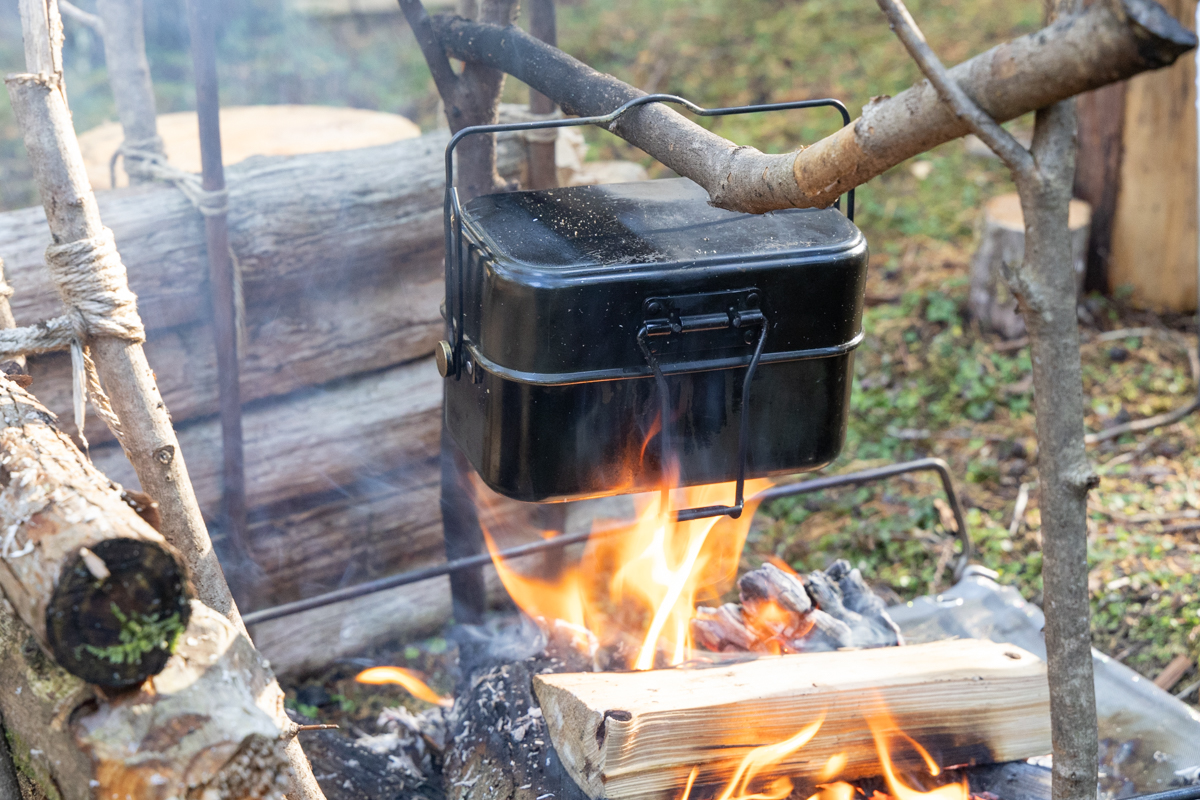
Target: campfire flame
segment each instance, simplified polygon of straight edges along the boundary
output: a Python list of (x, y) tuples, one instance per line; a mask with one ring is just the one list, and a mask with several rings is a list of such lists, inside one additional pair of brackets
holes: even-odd
[[(580, 564), (552, 581), (526, 576), (514, 570), (496, 556), (499, 549), (487, 530), (484, 537), (500, 578), (516, 605), (531, 617), (552, 626), (555, 620), (593, 632), (605, 644), (618, 644), (624, 636), (637, 643), (637, 653), (624, 665), (639, 670), (680, 664), (693, 656), (689, 625), (698, 597), (715, 597), (732, 585), (754, 509), (748, 506), (738, 521), (723, 516), (678, 523), (674, 516), (679, 509), (732, 502), (735, 484), (731, 482), (656, 493), (635, 498), (640, 511), (632, 523), (589, 540)], [(746, 481), (747, 496), (771, 485), (768, 479)]]
[(415, 697), (429, 703), (444, 707), (449, 707), (453, 705), (453, 698), (443, 697), (432, 690), (424, 680), (424, 676), (420, 672), (409, 669), (391, 666), (381, 666), (367, 669), (359, 673), (355, 678), (357, 682), (374, 685), (389, 684), (400, 685)]
[(969, 800), (971, 795), (965, 776), (960, 782), (947, 784), (928, 791), (923, 791), (910, 787), (897, 775), (888, 742), (889, 737), (896, 736), (905, 740), (912, 745), (924, 761), (931, 776), (936, 777), (941, 774), (941, 770), (925, 748), (899, 729), (890, 715), (885, 710), (866, 719), (875, 742), (883, 775), (891, 796), (897, 800)]
[(762, 746), (752, 750), (746, 755), (717, 800), (781, 800), (792, 792), (793, 784), (788, 777), (777, 777), (771, 780), (764, 791), (750, 794), (750, 785), (763, 771), (775, 766), (809, 742), (817, 733), (824, 721), (824, 714), (818, 720), (803, 728), (791, 737), (775, 744)]

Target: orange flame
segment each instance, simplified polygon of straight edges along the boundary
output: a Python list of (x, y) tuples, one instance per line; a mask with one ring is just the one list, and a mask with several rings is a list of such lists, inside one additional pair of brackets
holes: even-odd
[(777, 777), (771, 780), (764, 792), (750, 793), (748, 788), (761, 772), (778, 764), (809, 742), (817, 733), (824, 721), (824, 714), (818, 720), (802, 729), (791, 737), (775, 744), (758, 747), (747, 753), (717, 800), (781, 800), (789, 795), (794, 787), (792, 783), (787, 777)]
[(959, 782), (944, 785), (928, 791), (923, 791), (910, 787), (899, 778), (896, 772), (888, 744), (888, 737), (896, 735), (911, 743), (925, 762), (929, 772), (935, 777), (942, 772), (928, 752), (922, 746), (900, 730), (887, 712), (883, 711), (866, 719), (875, 742), (883, 774), (891, 796), (897, 800), (969, 800), (971, 794), (965, 777)]
[(381, 666), (364, 670), (357, 675), (355, 680), (361, 683), (377, 685), (386, 684), (395, 684), (401, 686), (414, 696), (429, 703), (445, 707), (453, 706), (453, 698), (440, 696), (425, 683), (423, 674), (414, 670), (389, 666)]
[[(634, 500), (641, 508), (634, 522), (590, 540), (579, 565), (552, 581), (521, 575), (496, 557), (499, 548), (486, 529), (483, 534), (500, 579), (519, 608), (535, 619), (559, 620), (609, 638), (622, 633), (634, 636), (641, 643), (629, 666), (639, 670), (652, 669), (661, 658), (667, 665), (676, 665), (691, 657), (690, 623), (698, 595), (717, 596), (735, 580), (738, 563), (754, 510), (749, 505), (737, 521), (724, 516), (678, 523), (674, 515), (681, 508), (729, 503), (733, 498), (733, 482), (642, 495)], [(772, 484), (766, 479), (746, 481), (746, 495), (751, 495)], [(631, 609), (636, 610), (636, 619), (629, 619)]]

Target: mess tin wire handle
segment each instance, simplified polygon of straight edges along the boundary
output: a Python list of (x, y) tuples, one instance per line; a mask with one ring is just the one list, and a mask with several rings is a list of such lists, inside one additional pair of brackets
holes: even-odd
[[(628, 101), (607, 114), (595, 116), (474, 126), (463, 128), (451, 137), (445, 152), (446, 187), (444, 205), (444, 218), (446, 261), (446, 317), (450, 330), (451, 351), (446, 376), (460, 379), (462, 370), (464, 279), (461, 261), (461, 208), (454, 180), (453, 154), (461, 140), (471, 135), (535, 130), (593, 125), (606, 126), (634, 108), (653, 103), (679, 104), (697, 117), (718, 117), (750, 113), (808, 108), (831, 107), (839, 111), (844, 125), (848, 125), (852, 118), (842, 101), (830, 98), (707, 109), (678, 96), (669, 94), (649, 94)], [(854, 221), (854, 188), (847, 193), (846, 217)], [(840, 207), (840, 200), (834, 206)]]

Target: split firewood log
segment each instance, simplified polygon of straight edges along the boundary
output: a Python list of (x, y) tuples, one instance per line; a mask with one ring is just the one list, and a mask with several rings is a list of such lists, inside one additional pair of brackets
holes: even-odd
[(773, 775), (793, 778), (803, 794), (819, 784), (883, 774), (880, 741), (888, 742), (889, 755), (903, 769), (920, 768), (924, 757), (916, 741), (939, 766), (972, 765), (1020, 760), (1046, 753), (1051, 747), (1046, 663), (1014, 646), (979, 640), (957, 640), (908, 646), (894, 650), (872, 649), (766, 657), (717, 667), (636, 672), (540, 674), (532, 682), (556, 754), (587, 797), (629, 800), (677, 795), (694, 780), (697, 787), (724, 784), (755, 750), (789, 741), (807, 727), (808, 738), (776, 753)]
[(866, 584), (859, 571), (842, 558), (824, 571), (814, 571), (803, 577), (770, 563), (743, 575), (738, 583), (740, 604), (727, 603), (719, 608), (698, 607), (691, 626), (694, 639), (699, 646), (715, 652), (745, 651), (783, 653), (813, 652), (849, 647), (877, 647), (904, 644), (898, 627), (887, 614), (884, 603)]
[(39, 642), (60, 666), (94, 684), (121, 687), (136, 685), (164, 668), (175, 640), (189, 623), (188, 582), (181, 559), (165, 539), (122, 498), (122, 490), (97, 470), (56, 426), (54, 417), (28, 393), (5, 378), (0, 378), (0, 575), (0, 587)]

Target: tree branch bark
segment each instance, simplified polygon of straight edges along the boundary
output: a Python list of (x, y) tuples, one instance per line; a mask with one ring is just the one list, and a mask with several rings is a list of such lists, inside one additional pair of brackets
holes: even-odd
[[(127, 146), (131, 149), (162, 154), (164, 145), (157, 133), (156, 107), (145, 44), (142, 0), (97, 0), (97, 12), (102, 23), (105, 58), (109, 80), (124, 133), (123, 147)], [(132, 183), (150, 182), (154, 179), (141, 166), (141, 159), (125, 154), (125, 170)]]
[[(633, 110), (609, 127), (613, 132), (707, 189), (715, 206), (756, 214), (791, 207), (827, 207), (840, 195), (910, 157), (970, 132), (970, 127), (943, 104), (932, 84), (922, 82), (895, 97), (869, 102), (858, 120), (803, 151), (768, 156), (715, 135), (659, 104)], [(949, 70), (950, 77), (993, 119), (1000, 123), (1082, 92), (1169, 64), (1196, 44), (1196, 37), (1151, 0), (1116, 0), (1057, 21), (1041, 31), (998, 46)], [(501, 69), (555, 100), (567, 114), (590, 115), (607, 113), (643, 92), (608, 75), (604, 75), (514, 27), (502, 28), (438, 15), (430, 21), (438, 39), (452, 57)]]

